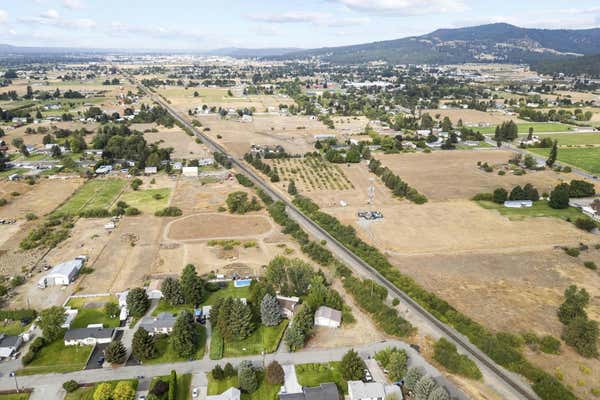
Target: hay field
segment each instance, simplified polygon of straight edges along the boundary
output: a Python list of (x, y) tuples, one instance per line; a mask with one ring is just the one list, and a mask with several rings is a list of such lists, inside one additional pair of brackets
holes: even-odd
[(175, 127), (170, 129), (161, 126), (157, 127), (158, 132), (144, 132), (144, 137), (148, 143), (161, 142), (161, 147), (173, 147), (173, 152), (171, 155), (171, 159), (187, 159), (202, 158), (210, 156), (210, 152), (205, 145), (196, 142), (195, 137), (190, 136), (179, 127)]
[(490, 173), (485, 172), (477, 167), (477, 161), (486, 162), (490, 165), (498, 165), (505, 164), (514, 154), (510, 151), (492, 149), (473, 151), (443, 151), (428, 153), (413, 153), (377, 156), (382, 162), (420, 192), (426, 195), (430, 201), (444, 201), (454, 199), (471, 199), (476, 193), (489, 192), (500, 186), (510, 190), (516, 185), (523, 185), (530, 183), (536, 187), (540, 193), (548, 191), (560, 182), (578, 178), (575, 174), (557, 173), (549, 170), (539, 171), (528, 171), (526, 175), (518, 176), (509, 173), (504, 176), (497, 175), (497, 171)]
[(426, 110), (423, 110), (422, 113), (428, 113), (433, 117), (439, 114), (441, 120), (442, 119), (447, 116), (451, 120), (453, 124), (457, 124), (461, 118), (465, 125), (474, 124), (490, 124), (495, 125), (500, 124), (505, 121), (512, 120), (517, 123), (522, 122), (526, 122), (515, 116), (508, 115), (498, 112), (486, 112), (469, 109), (452, 109), (448, 110), (440, 109), (430, 109)]

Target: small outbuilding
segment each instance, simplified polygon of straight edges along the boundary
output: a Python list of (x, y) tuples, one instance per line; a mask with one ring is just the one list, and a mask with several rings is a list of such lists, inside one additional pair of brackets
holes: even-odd
[(528, 208), (533, 206), (533, 202), (530, 200), (513, 200), (511, 201), (505, 201), (504, 203), (504, 207), (511, 208)]
[(300, 300), (298, 297), (288, 297), (277, 295), (276, 299), (281, 309), (282, 315), (288, 319), (292, 319), (294, 315), (295, 309), (298, 304)]
[(336, 310), (332, 308), (325, 306), (320, 306), (315, 313), (314, 326), (321, 326), (333, 328), (337, 328), (341, 325), (342, 315), (341, 311)]

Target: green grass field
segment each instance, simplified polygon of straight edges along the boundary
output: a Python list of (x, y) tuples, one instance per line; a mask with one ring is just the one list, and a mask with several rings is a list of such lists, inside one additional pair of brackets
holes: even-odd
[(101, 208), (109, 208), (122, 190), (127, 181), (120, 179), (111, 178), (109, 179), (96, 179), (90, 180), (83, 186), (76, 191), (65, 203), (52, 213), (58, 215), (76, 215), (85, 210)]
[[(175, 400), (191, 400), (191, 381), (192, 377), (190, 373), (186, 374), (177, 374), (176, 391), (175, 396)], [(162, 380), (168, 383), (170, 379), (170, 375), (166, 375), (164, 376), (158, 376), (153, 378), (150, 384), (150, 389), (151, 391), (158, 380)]]
[(10, 321), (5, 324), (4, 322), (1, 323), (0, 328), (0, 334), (3, 334), (11, 336), (15, 336), (20, 334), (24, 332), (29, 328), (30, 324), (26, 325), (22, 325), (20, 321)]
[(87, 361), (92, 350), (92, 346), (65, 346), (63, 340), (60, 339), (43, 347), (36, 355), (33, 361), (27, 366), (22, 369), (17, 371), (17, 375), (27, 375), (53, 373), (63, 373), (81, 370), (84, 368)]
[(160, 189), (153, 189), (141, 190), (124, 193), (119, 200), (124, 201), (129, 205), (138, 209), (145, 213), (153, 213), (158, 210), (166, 207), (172, 190), (168, 188), (162, 188)]
[(591, 145), (600, 144), (600, 133), (570, 133), (566, 134), (539, 134), (540, 138), (544, 138), (547, 137), (558, 141), (558, 146), (568, 146), (587, 145)]
[(275, 352), (289, 321), (285, 318), (278, 326), (268, 327), (261, 325), (246, 339), (239, 341), (231, 341), (225, 340), (223, 353), (224, 357), (236, 357), (255, 354), (260, 354), (264, 351), (266, 353), (271, 353)]
[(158, 304), (156, 308), (152, 311), (152, 316), (156, 316), (161, 313), (167, 312), (173, 314), (177, 314), (182, 311), (188, 311), (193, 313), (194, 307), (187, 305), (179, 305), (175, 306), (171, 305), (163, 299), (161, 299)]
[(330, 362), (328, 363), (313, 363), (296, 365), (295, 367), (298, 381), (302, 386), (310, 387), (314, 387), (318, 386), (322, 383), (332, 382), (336, 384), (339, 390), (346, 394), (348, 392), (347, 385), (347, 381), (343, 380), (341, 369), (341, 362)]
[[(534, 129), (534, 134), (538, 133), (549, 132), (566, 132), (570, 130), (572, 126), (570, 125), (559, 123), (521, 123), (517, 124), (518, 132), (526, 135), (531, 127)], [(473, 130), (481, 132), (483, 134), (494, 134), (496, 126), (489, 126), (491, 127), (473, 128)]]
[[(144, 360), (144, 364), (158, 364), (176, 362), (187, 361), (187, 358), (181, 357), (174, 351), (171, 344), (170, 337), (166, 336), (158, 339), (156, 343), (157, 352), (159, 356), (152, 359)], [(199, 342), (199, 346), (196, 353), (193, 358), (194, 360), (203, 359), (206, 348), (206, 330), (204, 326), (198, 325), (198, 330), (200, 337)]]
[(540, 201), (534, 202), (533, 206), (529, 208), (507, 208), (500, 204), (487, 201), (477, 201), (478, 204), (484, 208), (499, 211), (502, 215), (506, 216), (511, 220), (522, 220), (529, 217), (549, 217), (562, 219), (562, 220), (575, 222), (577, 218), (586, 217), (581, 211), (573, 207), (570, 207), (566, 209), (555, 209), (550, 207), (546, 201)]
[(118, 317), (112, 318), (106, 315), (103, 308), (94, 309), (93, 307), (89, 309), (80, 309), (74, 321), (72, 322), (71, 327), (72, 329), (79, 328), (84, 328), (91, 324), (97, 324), (102, 323), (105, 328), (115, 328), (119, 326), (120, 321)]
[[(264, 373), (259, 372), (257, 375), (260, 382), (259, 388), (254, 392), (250, 394), (246, 393), (242, 393), (241, 398), (243, 400), (276, 400), (278, 397), (278, 393), (280, 389), (280, 385), (271, 385), (267, 383), (264, 377)], [(213, 379), (211, 374), (207, 374), (208, 378), (208, 387), (207, 391), (208, 395), (217, 395), (222, 393), (231, 387), (238, 387), (238, 381), (237, 376), (232, 377), (218, 381)]]
[[(93, 400), (93, 395), (96, 388), (99, 384), (104, 382), (100, 382), (88, 387), (81, 387), (71, 393), (66, 393), (64, 400)], [(136, 390), (138, 385), (138, 380), (127, 380), (131, 385)], [(113, 389), (121, 381), (108, 381)]]
[[(568, 164), (577, 168), (581, 168), (594, 174), (600, 174), (600, 147), (595, 147), (591, 148), (559, 148), (557, 156), (558, 161)], [(528, 150), (536, 154), (546, 157), (548, 156), (550, 149), (542, 148), (532, 148)]]
[(215, 303), (218, 299), (227, 297), (244, 298), (249, 298), (250, 288), (249, 286), (245, 287), (237, 288), (234, 286), (232, 282), (229, 282), (225, 288), (217, 290), (217, 291), (210, 293), (203, 305), (211, 305)]
[(75, 309), (79, 309), (84, 308), (87, 304), (92, 303), (102, 303), (113, 302), (117, 303), (118, 301), (117, 297), (113, 295), (108, 295), (106, 296), (80, 297), (73, 297), (69, 299), (66, 305), (70, 307)]
[(30, 394), (28, 393), (19, 393), (17, 394), (0, 394), (0, 400), (26, 400), (30, 398)]

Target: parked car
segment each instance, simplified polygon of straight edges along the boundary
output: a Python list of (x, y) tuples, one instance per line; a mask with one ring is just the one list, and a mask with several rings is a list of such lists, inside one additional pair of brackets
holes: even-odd
[(193, 398), (197, 398), (199, 396), (199, 392), (198, 388), (194, 388), (192, 392), (192, 396)]

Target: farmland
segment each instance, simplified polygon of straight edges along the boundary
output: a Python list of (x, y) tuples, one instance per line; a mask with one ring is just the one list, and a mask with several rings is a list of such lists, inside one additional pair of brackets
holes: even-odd
[(81, 211), (90, 210), (101, 208), (109, 208), (123, 189), (127, 181), (120, 179), (109, 178), (107, 179), (98, 179), (90, 180), (82, 187), (68, 200), (53, 213), (56, 215), (78, 215)]
[[(572, 129), (572, 126), (570, 125), (559, 123), (517, 123), (518, 132), (522, 134), (527, 134), (532, 127), (534, 134), (548, 132), (566, 132)], [(490, 127), (477, 128), (475, 129), (479, 131), (484, 134), (493, 134), (495, 131), (495, 126)]]
[[(590, 148), (560, 148), (558, 152), (557, 160), (573, 166), (590, 172), (594, 174), (600, 174), (600, 147), (592, 147)], [(533, 148), (529, 150), (539, 155), (546, 157), (548, 156), (550, 149), (538, 148)]]
[(542, 139), (547, 137), (554, 140), (558, 140), (558, 145), (562, 147), (565, 146), (575, 146), (596, 145), (600, 145), (600, 133), (571, 133), (567, 134), (555, 134), (537, 135)]
[(339, 166), (315, 157), (306, 157), (304, 158), (280, 159), (271, 160), (274, 172), (277, 172), (282, 180), (287, 181), (293, 180), (300, 191), (307, 192), (325, 190), (345, 190), (354, 189), (353, 185), (345, 175)]

